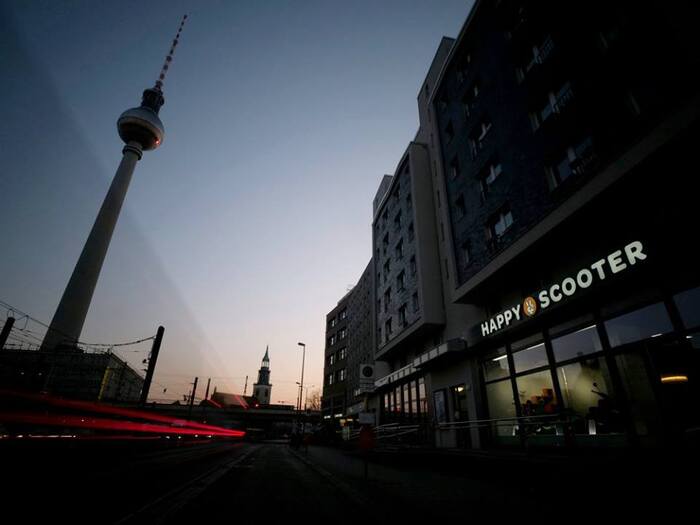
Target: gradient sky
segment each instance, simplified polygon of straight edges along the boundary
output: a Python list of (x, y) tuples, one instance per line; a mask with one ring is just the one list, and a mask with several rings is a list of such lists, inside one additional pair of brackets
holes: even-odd
[[(305, 384), (321, 388), (326, 314), (358, 279), (371, 255), (371, 202), (382, 175), (392, 172), (418, 126), (416, 96), (442, 35), (456, 36), (473, 2), (466, 0), (412, 1), (286, 1), (188, 2), (0, 1), (0, 299), (49, 323), (120, 159), (122, 146), (115, 129), (119, 113), (140, 103), (141, 90), (153, 84), (183, 13), (190, 14), (164, 87), (166, 103), (160, 114), (167, 130), (162, 148), (146, 154), (138, 165), (98, 283), (81, 339), (90, 342), (120, 342), (153, 334), (160, 323), (167, 328), (151, 397), (175, 399), (187, 390), (193, 376), (210, 377), (219, 390), (240, 393), (249, 374), (249, 394), (267, 344), (270, 348), (272, 401), (294, 403), (301, 367), (300, 340), (307, 343)], [(117, 353), (138, 364), (150, 346), (142, 345)]]

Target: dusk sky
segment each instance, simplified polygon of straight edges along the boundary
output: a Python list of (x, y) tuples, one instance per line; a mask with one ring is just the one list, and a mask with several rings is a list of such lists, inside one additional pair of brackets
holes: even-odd
[[(151, 398), (180, 398), (195, 375), (224, 391), (242, 393), (246, 374), (250, 392), (266, 346), (270, 345), (272, 402), (294, 403), (301, 367), (300, 341), (307, 343), (305, 384), (322, 387), (325, 316), (361, 274), (371, 255), (372, 199), (383, 174), (392, 172), (418, 126), (416, 96), (442, 35), (456, 36), (473, 2), (466, 0), (413, 1), (115, 2), (73, 1), (0, 2), (0, 157), (0, 300), (49, 323), (120, 159), (122, 146), (115, 127), (120, 112), (139, 104), (142, 90), (153, 85), (183, 13), (190, 14), (164, 87), (165, 104), (160, 113), (166, 132), (162, 148), (145, 153), (135, 172), (81, 336), (82, 341), (112, 343), (153, 335), (161, 323), (166, 331)], [(139, 366), (149, 344), (117, 352)]]

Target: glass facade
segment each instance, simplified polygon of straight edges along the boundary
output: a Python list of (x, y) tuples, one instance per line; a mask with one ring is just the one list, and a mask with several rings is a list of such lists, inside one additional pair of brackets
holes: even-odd
[(694, 288), (667, 298), (665, 302), (654, 303), (614, 317), (593, 322), (591, 317), (581, 319), (577, 327), (572, 322), (566, 332), (550, 337), (546, 330), (486, 352), (480, 362), (492, 441), (496, 444), (538, 443), (562, 445), (573, 441), (578, 444), (595, 443), (624, 444), (630, 439), (652, 443), (667, 439), (678, 439), (700, 425), (700, 415), (695, 405), (700, 396), (700, 333), (696, 328), (700, 323), (700, 288)]
[(657, 337), (673, 330), (671, 322), (665, 307), (662, 303), (657, 303), (618, 317), (605, 322), (605, 327), (612, 347), (634, 342), (653, 337)]
[(414, 423), (427, 417), (428, 406), (427, 405), (425, 381), (424, 377), (420, 377), (406, 381), (394, 386), (380, 397), (382, 404), (381, 409), (383, 423)]

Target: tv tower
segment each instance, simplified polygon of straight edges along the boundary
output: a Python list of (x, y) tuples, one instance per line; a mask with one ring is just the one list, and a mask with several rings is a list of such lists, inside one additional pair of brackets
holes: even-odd
[(121, 115), (117, 122), (118, 133), (125, 144), (121, 161), (76, 265), (58, 306), (41, 346), (41, 350), (55, 350), (61, 347), (73, 347), (78, 342), (110, 241), (137, 162), (141, 159), (144, 151), (154, 150), (162, 143), (164, 135), (164, 127), (158, 116), (159, 110), (164, 103), (163, 82), (170, 65), (187, 15), (182, 20), (154, 87), (147, 89), (143, 92), (141, 106), (126, 110)]

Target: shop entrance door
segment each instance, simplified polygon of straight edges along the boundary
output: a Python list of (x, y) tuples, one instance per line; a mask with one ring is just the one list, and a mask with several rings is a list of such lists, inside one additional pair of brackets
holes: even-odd
[[(471, 431), (466, 424), (469, 420), (467, 405), (467, 394), (465, 385), (452, 386), (453, 421), (459, 425), (456, 426), (457, 438), (457, 446), (464, 448), (471, 448)], [(463, 427), (459, 423), (466, 423)]]
[(656, 385), (663, 436), (673, 441), (692, 439), (698, 437), (689, 435), (693, 428), (697, 429), (700, 425), (700, 408), (698, 404), (700, 400), (700, 349), (694, 348), (690, 338), (681, 338), (662, 341), (652, 341), (648, 343), (651, 360), (652, 383)]

